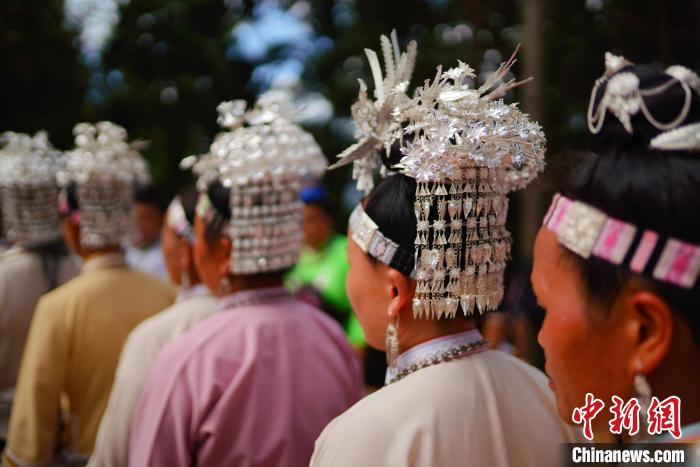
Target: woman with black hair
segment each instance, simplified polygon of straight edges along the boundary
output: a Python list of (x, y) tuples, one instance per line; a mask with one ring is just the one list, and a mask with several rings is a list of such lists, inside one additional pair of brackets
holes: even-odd
[(219, 133), (208, 152), (193, 164), (201, 197), (196, 209), (194, 258), (203, 282), (219, 299), (219, 312), (166, 346), (154, 363), (132, 423), (128, 464), (133, 467), (150, 466), (306, 466), (311, 456), (314, 441), (328, 422), (355, 402), (363, 394), (359, 362), (338, 323), (318, 309), (294, 299), (283, 286), (283, 276), (297, 262), (302, 243), (300, 185), (304, 176), (318, 176), (325, 167), (325, 160), (312, 136), (290, 121), (289, 102), (274, 93), (261, 96), (256, 106), (246, 113), (243, 101), (221, 103), (219, 123), (230, 131)]
[(107, 407), (101, 421), (94, 450), (90, 457), (89, 466), (100, 467), (117, 467), (128, 465), (128, 451), (131, 423), (139, 397), (146, 383), (149, 371), (161, 349), (169, 342), (214, 314), (218, 309), (218, 302), (202, 282), (194, 263), (194, 222), (197, 193), (193, 186), (182, 190), (172, 201), (167, 209), (161, 232), (160, 244), (165, 264), (172, 282), (179, 287), (178, 294), (173, 305), (141, 323), (130, 333), (123, 347)]
[[(547, 373), (556, 395), (559, 415), (568, 422), (583, 422), (579, 408), (598, 400), (607, 407), (583, 427), (588, 437), (611, 428), (624, 442), (657, 434), (697, 443), (700, 436), (700, 318), (698, 314), (700, 301), (700, 135), (700, 77), (684, 67), (676, 66), (663, 70), (647, 65), (633, 65), (623, 58), (607, 54), (605, 75), (597, 81), (592, 93), (588, 117), (593, 153), (582, 161), (560, 193), (556, 195), (536, 241), (532, 282), (539, 302), (547, 311), (538, 339), (545, 351)], [(630, 419), (638, 420), (637, 430), (612, 424), (610, 411), (621, 410), (629, 401)]]
[(45, 133), (41, 132), (32, 137), (25, 134), (7, 132), (1, 135), (4, 145), (0, 153), (0, 187), (2, 198), (2, 221), (7, 237), (14, 242), (14, 246), (0, 255), (0, 369), (0, 450), (7, 435), (9, 417), (23, 350), (36, 304), (41, 296), (66, 282), (79, 272), (78, 262), (71, 257), (61, 238), (58, 223), (57, 188), (55, 177), (59, 155), (51, 146)]
[(317, 441), (311, 466), (527, 466), (559, 465), (562, 460), (559, 443), (570, 441), (570, 431), (557, 418), (553, 398), (540, 371), (505, 353), (490, 350), (476, 326), (477, 316), (497, 308), (503, 297), (503, 275), (510, 245), (510, 235), (506, 229), (507, 193), (530, 182), (544, 166), (544, 136), (539, 126), (516, 108), (497, 99), (514, 85), (497, 83), (507, 72), (513, 60), (503, 64), (491, 80), (476, 90), (463, 83), (473, 76), (472, 69), (462, 62), (419, 90), (415, 100), (404, 94), (416, 46), (411, 44), (406, 53), (398, 56), (398, 46), (383, 38), (385, 57), (387, 72), (384, 80), (375, 54), (368, 52), (376, 87), (377, 101), (369, 100), (364, 82), (353, 111), (358, 127), (366, 132), (360, 142), (342, 154), (341, 163), (354, 160), (361, 185), (369, 190), (372, 181), (369, 169), (376, 160), (375, 150), (399, 144), (403, 158), (384, 157), (384, 169), (396, 172), (380, 182), (355, 209), (349, 221), (348, 259), (350, 264), (347, 280), (348, 295), (370, 346), (387, 351), (386, 386), (363, 399), (329, 425)]

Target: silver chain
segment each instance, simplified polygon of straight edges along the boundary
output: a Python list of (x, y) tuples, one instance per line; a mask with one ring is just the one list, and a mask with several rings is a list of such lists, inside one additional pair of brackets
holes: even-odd
[(432, 356), (427, 357), (399, 370), (393, 378), (387, 384), (392, 384), (421, 369), (443, 363), (459, 359), (467, 356), (474, 351), (487, 346), (489, 342), (486, 340), (482, 340), (454, 347)]
[[(230, 309), (244, 306), (257, 305), (277, 301), (288, 298), (291, 298), (291, 294), (287, 290), (284, 289), (280, 290), (273, 290), (254, 293), (237, 298), (235, 293), (228, 297), (221, 298), (220, 309)], [(253, 289), (248, 289), (252, 291)]]

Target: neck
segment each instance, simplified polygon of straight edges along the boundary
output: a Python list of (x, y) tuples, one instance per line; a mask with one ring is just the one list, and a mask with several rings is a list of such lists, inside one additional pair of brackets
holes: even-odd
[(399, 322), (398, 328), (399, 346), (400, 354), (418, 345), (430, 340), (465, 331), (476, 329), (476, 325), (473, 319), (463, 319), (459, 317), (453, 319), (439, 320), (422, 319), (420, 318), (413, 320), (411, 310), (407, 313), (402, 313), (402, 318)]
[(159, 240), (158, 238), (155, 239), (149, 242), (142, 242), (144, 241), (139, 242), (135, 242), (133, 245), (137, 248), (143, 250), (149, 249), (152, 247), (156, 246)]
[[(680, 421), (681, 427), (691, 425), (700, 421), (700, 399), (697, 394), (700, 394), (700, 384), (698, 384), (697, 377), (693, 375), (698, 370), (696, 368), (679, 376), (667, 385), (664, 385), (650, 380), (650, 384), (652, 389), (652, 396), (657, 397), (660, 402), (670, 396), (677, 396), (681, 400)], [(639, 417), (640, 425), (640, 431), (635, 437), (630, 437), (628, 432), (623, 429), (622, 436), (622, 442), (625, 444), (632, 444), (637, 443), (644, 439), (650, 437), (646, 431), (647, 414), (640, 411)]]
[(648, 376), (653, 395), (662, 400), (670, 396), (678, 396), (681, 401), (681, 425), (689, 425), (700, 421), (700, 374), (697, 370), (697, 363), (700, 358), (700, 349), (691, 347), (684, 350), (679, 348), (673, 349), (663, 364)]
[(261, 274), (246, 276), (247, 275), (230, 276), (230, 286), (229, 293), (233, 293), (241, 291), (262, 288), (281, 287), (283, 284), (282, 274), (272, 273), (270, 274)]
[[(182, 279), (186, 273), (189, 280), (190, 287), (193, 287), (202, 283), (201, 278), (198, 272), (194, 266), (190, 266), (186, 271), (181, 271), (179, 281), (177, 281), (177, 285), (180, 286), (182, 285)], [(175, 282), (175, 279), (172, 280)]]
[[(680, 425), (685, 426), (700, 422), (700, 374), (697, 370), (697, 363), (700, 359), (700, 348), (697, 344), (690, 329), (685, 323), (678, 319), (674, 328), (673, 339), (669, 350), (664, 359), (647, 377), (653, 395), (661, 401), (670, 396), (676, 396), (680, 398), (681, 404)], [(623, 439), (625, 443), (636, 442), (641, 438), (646, 437), (644, 432), (631, 441), (627, 435)], [(640, 413), (640, 420), (646, 420), (646, 414)]]
[(79, 255), (83, 257), (86, 261), (91, 259), (109, 254), (117, 253), (121, 253), (122, 251), (121, 247), (117, 246), (109, 246), (111, 247), (106, 247), (102, 249), (84, 249), (79, 252)]

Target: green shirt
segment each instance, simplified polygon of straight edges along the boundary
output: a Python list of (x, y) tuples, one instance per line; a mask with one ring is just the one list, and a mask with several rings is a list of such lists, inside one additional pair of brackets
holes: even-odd
[(364, 336), (362, 330), (353, 313), (346, 291), (345, 281), (348, 269), (347, 252), (347, 238), (339, 233), (330, 238), (324, 247), (317, 251), (310, 248), (303, 249), (297, 264), (285, 279), (285, 285), (294, 292), (304, 286), (311, 286), (318, 291), (322, 299), (346, 318), (345, 327), (349, 340), (355, 345), (365, 345)]

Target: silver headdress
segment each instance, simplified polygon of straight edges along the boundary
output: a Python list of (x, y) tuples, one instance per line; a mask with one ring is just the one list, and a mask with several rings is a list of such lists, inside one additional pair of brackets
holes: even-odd
[(81, 245), (86, 248), (102, 248), (107, 246), (120, 245), (129, 240), (135, 229), (135, 215), (133, 203), (134, 188), (137, 183), (145, 183), (150, 179), (148, 167), (138, 150), (144, 145), (139, 142), (128, 143), (126, 129), (111, 122), (103, 121), (95, 124), (79, 123), (73, 129), (76, 147), (66, 154), (65, 168), (57, 174), (58, 183), (63, 189), (61, 195), (63, 205), (65, 205), (66, 190), (74, 184), (79, 211), (80, 239)]
[[(472, 68), (463, 63), (443, 73), (439, 67), (436, 77), (417, 90), (416, 99), (397, 99), (402, 105), (394, 108), (393, 117), (409, 138), (400, 151), (405, 155), (396, 167), (402, 173), (417, 180), (415, 211), (417, 223), (414, 258), (415, 275), (417, 283), (413, 305), (414, 317), (453, 318), (460, 308), (466, 316), (477, 310), (481, 313), (498, 308), (503, 296), (503, 274), (510, 250), (511, 238), (505, 227), (508, 205), (507, 192), (528, 185), (544, 167), (545, 138), (540, 126), (519, 110), (515, 104), (505, 105), (501, 99), (507, 91), (527, 81), (499, 83), (516, 61), (515, 53), (481, 86), (474, 90), (464, 81), (475, 76)], [(366, 235), (370, 230), (358, 222), (350, 228)], [(355, 214), (355, 219), (360, 220), (370, 217), (365, 214)], [(372, 239), (363, 238), (364, 245), (374, 245)], [(381, 260), (390, 265), (394, 258)]]
[[(700, 77), (692, 71), (680, 65), (671, 66), (665, 70), (669, 80), (651, 88), (641, 88), (639, 77), (631, 71), (624, 71), (624, 69), (634, 65), (623, 57), (614, 55), (608, 52), (605, 56), (606, 71), (603, 76), (596, 81), (590, 99), (587, 117), (590, 132), (595, 135), (601, 131), (608, 112), (617, 118), (628, 133), (632, 134), (634, 130), (631, 119), (640, 112), (651, 125), (663, 132), (650, 141), (650, 148), (658, 150), (683, 150), (696, 151), (700, 150), (700, 124), (696, 123), (683, 125), (690, 110), (693, 92), (700, 97)], [(662, 94), (674, 86), (681, 86), (684, 93), (684, 100), (675, 118), (668, 122), (660, 122), (648, 109), (645, 99)], [(596, 99), (603, 84), (607, 84), (604, 92), (596, 104)]]
[[(594, 257), (638, 274), (642, 274), (662, 282), (689, 289), (700, 286), (700, 246), (650, 230), (611, 216), (592, 205), (556, 193), (543, 222), (544, 226), (553, 232), (562, 246), (584, 259)], [(638, 75), (626, 68), (634, 65), (623, 58), (607, 53), (605, 57), (606, 71), (596, 83), (592, 92), (588, 115), (589, 130), (594, 134), (600, 133), (608, 113), (617, 118), (628, 133), (633, 135), (635, 126), (647, 122), (660, 132), (648, 143), (651, 150), (700, 152), (700, 123), (689, 118), (694, 93), (700, 96), (700, 77), (689, 69), (677, 64), (666, 69), (661, 83), (652, 87), (642, 88)], [(658, 121), (647, 106), (646, 99), (653, 96), (665, 98), (672, 96), (668, 101), (675, 101), (675, 93), (662, 95), (674, 87), (680, 87), (683, 91), (683, 102), (673, 120), (666, 123)], [(640, 112), (644, 120), (631, 120)], [(601, 94), (600, 87), (608, 84)]]
[[(303, 205), (298, 195), (303, 177), (320, 177), (326, 166), (326, 161), (318, 145), (310, 134), (292, 122), (294, 107), (284, 91), (271, 91), (261, 96), (254, 107), (246, 112), (246, 101), (239, 100), (220, 103), (217, 109), (219, 113), (218, 124), (230, 130), (217, 135), (208, 153), (198, 157), (191, 156), (183, 160), (182, 166), (193, 170), (199, 177), (197, 185), (201, 197), (196, 211), (209, 225), (213, 225), (226, 233), (232, 241), (231, 274), (254, 274), (284, 270), (297, 262), (303, 239), (301, 223)], [(230, 190), (231, 219), (227, 221), (214, 209), (207, 195), (208, 186), (217, 181)]]
[(51, 146), (46, 133), (42, 131), (32, 136), (20, 133), (7, 132), (0, 135), (0, 143), (4, 145), (0, 151), (0, 187), (2, 194), (2, 206), (3, 224), (7, 237), (11, 240), (21, 244), (32, 244), (55, 240), (61, 237), (58, 228), (57, 189), (55, 176), (59, 166), (59, 153)]
[(405, 53), (400, 53), (396, 32), (392, 31), (391, 38), (381, 35), (381, 44), (385, 67), (386, 77), (383, 76), (380, 63), (375, 51), (365, 48), (375, 84), (374, 100), (368, 99), (366, 83), (362, 79), (358, 79), (360, 86), (358, 100), (351, 106), (351, 112), (357, 127), (356, 136), (359, 140), (338, 156), (339, 160), (328, 169), (334, 169), (353, 162), (353, 179), (357, 180), (357, 189), (368, 194), (374, 186), (373, 176), (379, 159), (378, 151), (383, 149), (388, 153), (392, 144), (403, 137), (401, 111), (415, 102), (405, 94), (414, 69), (417, 53), (417, 45), (415, 41), (410, 42)]

